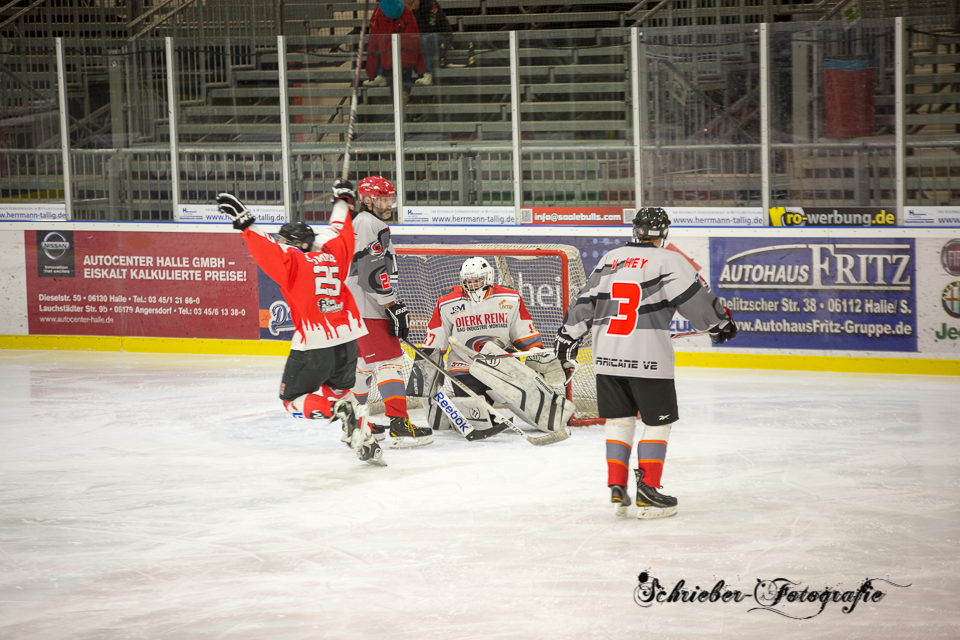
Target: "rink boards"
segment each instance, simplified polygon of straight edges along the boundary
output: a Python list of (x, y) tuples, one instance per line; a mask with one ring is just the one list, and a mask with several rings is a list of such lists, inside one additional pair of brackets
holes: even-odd
[[(734, 342), (717, 347), (702, 336), (675, 340), (679, 366), (960, 375), (960, 229), (811, 229), (673, 228), (667, 247), (684, 255), (731, 310), (742, 331)], [(9, 349), (130, 351), (238, 355), (285, 355), (292, 328), (277, 287), (254, 264), (240, 235), (225, 225), (112, 223), (4, 223), (0, 239), (0, 347)], [(568, 244), (577, 247), (588, 275), (601, 255), (629, 241), (630, 227), (414, 227), (394, 226), (394, 244), (457, 243), (521, 243)], [(559, 298), (545, 287), (524, 286), (521, 273), (519, 288), (528, 306), (560, 306)], [(679, 315), (672, 326), (679, 333), (692, 329)]]

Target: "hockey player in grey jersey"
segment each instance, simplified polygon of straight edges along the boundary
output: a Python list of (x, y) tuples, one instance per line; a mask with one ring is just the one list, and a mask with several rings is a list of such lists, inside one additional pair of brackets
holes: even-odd
[(674, 381), (674, 355), (669, 328), (675, 309), (700, 331), (708, 331), (713, 343), (722, 343), (735, 337), (738, 330), (731, 316), (690, 263), (680, 254), (660, 247), (667, 236), (670, 220), (662, 208), (641, 208), (634, 219), (633, 241), (604, 255), (567, 313), (554, 345), (557, 355), (567, 370), (575, 367), (577, 347), (587, 331), (592, 330), (594, 366), (600, 419), (606, 418), (606, 453), (611, 501), (617, 505), (616, 514), (624, 516), (630, 503), (626, 488), (638, 410), (645, 427), (637, 448), (638, 465), (636, 471), (638, 519), (669, 517), (677, 512), (677, 499), (658, 493), (671, 427), (679, 419)]
[(399, 339), (408, 337), (409, 323), (407, 308), (397, 295), (395, 286), (398, 276), (396, 254), (391, 241), (390, 230), (384, 221), (391, 217), (396, 201), (394, 185), (381, 176), (371, 176), (360, 181), (358, 188), (360, 204), (354, 217), (355, 251), (346, 283), (354, 297), (369, 334), (357, 340), (359, 353), (356, 381), (353, 392), (360, 403), (365, 405), (374, 376), (386, 408), (392, 447), (397, 448), (426, 445), (433, 442), (432, 430), (415, 426), (410, 422), (406, 406), (405, 381), (402, 373), (403, 355)]

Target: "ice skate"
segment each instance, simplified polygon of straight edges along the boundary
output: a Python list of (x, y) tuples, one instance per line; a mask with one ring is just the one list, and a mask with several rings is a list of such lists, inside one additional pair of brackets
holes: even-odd
[(625, 516), (627, 513), (627, 507), (631, 506), (631, 501), (625, 486), (619, 485), (610, 485), (611, 493), (610, 501), (615, 504), (615, 514), (618, 516)]
[(386, 461), (382, 458), (383, 452), (373, 433), (369, 431), (369, 426), (357, 430), (361, 432), (366, 429), (368, 432), (362, 440), (357, 450), (357, 458), (372, 465), (387, 466)]
[(434, 441), (431, 429), (418, 427), (411, 423), (408, 417), (392, 417), (389, 432), (391, 439), (390, 444), (391, 448), (410, 448), (428, 445)]
[(345, 433), (341, 440), (345, 437), (349, 445), (357, 451), (357, 457), (362, 461), (386, 467), (386, 463), (382, 458), (382, 451), (368, 422), (358, 419), (353, 404), (345, 400), (341, 400), (334, 407), (334, 417), (338, 418), (344, 423)]
[(660, 494), (657, 489), (643, 483), (642, 479), (644, 473), (642, 469), (635, 469), (637, 486), (636, 503), (638, 508), (637, 519), (653, 519), (669, 517), (677, 514), (677, 498)]
[[(378, 425), (370, 422), (371, 431), (378, 442), (383, 440), (386, 436), (387, 427), (383, 425)], [(351, 446), (350, 441), (346, 426), (344, 424), (341, 438), (341, 442), (345, 443), (347, 446)]]

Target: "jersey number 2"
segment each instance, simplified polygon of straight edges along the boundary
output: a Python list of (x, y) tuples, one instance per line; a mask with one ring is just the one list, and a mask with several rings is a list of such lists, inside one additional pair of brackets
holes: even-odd
[(641, 298), (641, 286), (635, 282), (613, 282), (611, 290), (611, 298), (619, 301), (618, 315), (609, 322), (606, 333), (610, 335), (629, 335), (636, 329), (638, 314)]

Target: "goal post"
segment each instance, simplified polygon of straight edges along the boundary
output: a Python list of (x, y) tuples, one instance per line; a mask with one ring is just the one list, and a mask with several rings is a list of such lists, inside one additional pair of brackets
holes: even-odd
[[(421, 345), (425, 337), (427, 325), (438, 298), (452, 287), (459, 285), (459, 272), (464, 261), (473, 257), (484, 257), (494, 268), (494, 281), (503, 286), (514, 289), (521, 295), (546, 348), (552, 348), (566, 309), (585, 284), (585, 273), (578, 249), (570, 245), (552, 244), (400, 244), (394, 245), (398, 261), (398, 297), (407, 305), (410, 321), (410, 342)], [(578, 407), (570, 423), (580, 425), (597, 422), (596, 390), (592, 362), (590, 335), (584, 340), (578, 356), (580, 367), (568, 387), (568, 396)], [(372, 388), (368, 402), (379, 400)], [(410, 363), (406, 363), (403, 375), (408, 376)], [(378, 406), (372, 405), (371, 412), (376, 414)]]

